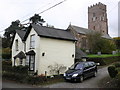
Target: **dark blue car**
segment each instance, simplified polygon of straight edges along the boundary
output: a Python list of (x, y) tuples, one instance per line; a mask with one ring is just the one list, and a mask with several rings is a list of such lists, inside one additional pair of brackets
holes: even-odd
[(78, 81), (82, 82), (85, 78), (92, 76), (96, 76), (97, 72), (97, 66), (94, 62), (90, 61), (88, 62), (78, 62), (71, 66), (64, 74), (64, 79), (68, 81), (68, 80), (71, 81)]

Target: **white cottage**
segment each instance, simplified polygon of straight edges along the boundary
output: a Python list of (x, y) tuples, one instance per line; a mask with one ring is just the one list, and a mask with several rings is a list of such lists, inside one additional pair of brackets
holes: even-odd
[(70, 32), (69, 30), (65, 30), (52, 28), (47, 27), (33, 24), (32, 23), (26, 31), (18, 30), (16, 30), (16, 34), (14, 40), (13, 39), (12, 50), (12, 66), (24, 65), (28, 65), (29, 67), (29, 71), (36, 72), (38, 73), (38, 75), (44, 74), (51, 75), (57, 73), (55, 72), (54, 72), (58, 67), (59, 69), (64, 67), (65, 68), (58, 73), (63, 74), (67, 68), (71, 66), (74, 62), (75, 56), (75, 43), (76, 39), (74, 37)]

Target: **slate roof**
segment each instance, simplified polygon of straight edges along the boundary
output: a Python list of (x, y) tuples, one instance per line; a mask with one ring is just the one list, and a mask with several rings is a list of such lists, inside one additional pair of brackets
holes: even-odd
[(86, 34), (94, 32), (95, 31), (84, 28), (72, 25), (69, 26), (73, 28), (71, 29), (73, 29), (78, 33), (82, 34)]
[[(88, 29), (76, 26), (72, 25), (71, 25), (67, 28), (71, 27), (70, 28), (74, 29), (77, 33), (84, 34), (84, 35), (90, 33), (94, 33), (96, 31)], [(109, 35), (110, 34), (106, 34), (102, 36), (103, 38), (112, 39)]]
[(76, 47), (75, 50), (75, 59), (80, 59), (84, 57), (87, 57), (87, 54), (82, 51), (81, 49)]
[(32, 26), (39, 36), (43, 37), (52, 38), (59, 39), (68, 40), (75, 41), (76, 39), (75, 38), (69, 30), (67, 30), (52, 28), (43, 26), (32, 24), (31, 23)]
[(27, 51), (26, 55), (35, 55), (36, 53), (32, 50), (28, 52)]
[(24, 30), (16, 30), (16, 34), (17, 32), (18, 34), (23, 41), (26, 31)]
[(27, 57), (25, 56), (24, 52), (20, 51), (22, 52), (20, 52), (15, 56), (14, 57), (15, 59), (18, 58), (22, 59)]

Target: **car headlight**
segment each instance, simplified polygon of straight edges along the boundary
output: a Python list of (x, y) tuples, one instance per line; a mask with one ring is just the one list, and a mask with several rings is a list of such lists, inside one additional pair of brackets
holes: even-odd
[(72, 78), (73, 77), (75, 77), (79, 75), (77, 74), (73, 74)]
[(66, 76), (66, 73), (64, 73), (64, 76)]

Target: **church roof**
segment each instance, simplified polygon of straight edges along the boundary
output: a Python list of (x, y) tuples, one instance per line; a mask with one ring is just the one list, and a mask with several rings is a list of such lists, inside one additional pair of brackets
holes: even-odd
[[(80, 26), (70, 25), (68, 28), (68, 29), (71, 28), (77, 32), (77, 33), (86, 35), (87, 34), (97, 32), (95, 30), (91, 30), (86, 28), (78, 27)], [(103, 35), (102, 36), (102, 37), (108, 39), (113, 39), (108, 35), (110, 34), (105, 34)]]
[(70, 25), (70, 27), (76, 31), (78, 33), (82, 34), (86, 34), (94, 32), (95, 31), (84, 28), (73, 25)]
[(82, 51), (81, 49), (76, 47), (75, 50), (75, 59), (80, 59), (84, 57), (87, 57), (87, 54)]

